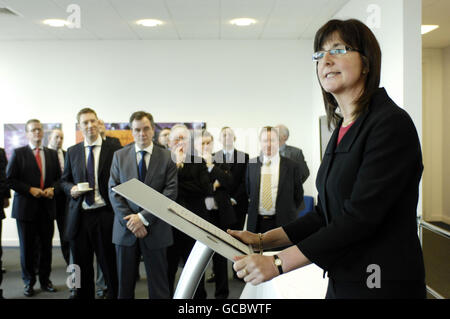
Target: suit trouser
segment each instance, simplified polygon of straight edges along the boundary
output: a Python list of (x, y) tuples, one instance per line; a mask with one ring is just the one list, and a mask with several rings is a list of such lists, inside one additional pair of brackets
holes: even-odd
[(256, 231), (254, 232), (259, 233), (264, 233), (268, 231), (277, 227), (276, 218), (276, 216), (275, 215), (271, 216), (266, 216), (258, 215), (258, 219)]
[[(178, 267), (180, 261), (186, 262), (193, 247), (195, 243), (194, 239), (174, 228), (172, 228), (173, 232), (174, 244), (167, 249), (168, 272), (170, 295), (173, 296), (175, 289), (174, 285), (175, 281), (175, 278)], [(203, 275), (198, 286), (193, 299), (206, 299), (207, 296), (205, 288), (204, 281), (205, 276)]]
[[(70, 263), (70, 243), (65, 238), (65, 220), (67, 209), (66, 202), (61, 199), (59, 199), (59, 203), (57, 200), (57, 213), (56, 218), (58, 230), (60, 235), (61, 249), (62, 254), (65, 261), (68, 266)], [(60, 196), (66, 196), (64, 195), (57, 195)]]
[[(215, 253), (212, 258), (213, 264), (213, 269), (215, 285), (215, 298), (227, 298), (229, 294), (228, 277), (228, 260), (224, 257), (217, 253)], [(218, 227), (220, 227), (219, 220), (219, 216), (220, 212), (216, 210), (212, 210), (209, 214), (209, 221)]]
[(118, 296), (119, 299), (132, 299), (134, 296), (138, 266), (140, 262), (140, 256), (142, 253), (147, 276), (148, 293), (149, 299), (170, 299), (171, 297), (169, 288), (168, 273), (167, 248), (148, 249), (142, 239), (138, 239), (134, 245), (128, 246), (116, 245), (116, 252), (119, 283)]
[(94, 257), (94, 252), (102, 269), (108, 289), (107, 294), (107, 298), (112, 299), (117, 298), (117, 289), (118, 285), (116, 261), (115, 250), (112, 240), (113, 212), (107, 208), (102, 207), (94, 210), (81, 210), (80, 215), (80, 222), (79, 229), (72, 243), (74, 264), (80, 265), (81, 277), (80, 283), (82, 287), (78, 289), (78, 294), (79, 298), (95, 299), (95, 294), (94, 271), (93, 265)]
[(42, 286), (48, 283), (51, 271), (52, 251), (52, 240), (54, 232), (54, 222), (45, 211), (41, 210), (37, 216), (37, 220), (32, 222), (26, 221), (16, 220), (18, 231), (20, 245), (20, 249), (22, 276), (25, 285), (35, 286), (36, 281), (35, 264), (36, 260), (35, 255), (36, 243), (39, 239), (39, 266), (38, 264), (39, 280)]

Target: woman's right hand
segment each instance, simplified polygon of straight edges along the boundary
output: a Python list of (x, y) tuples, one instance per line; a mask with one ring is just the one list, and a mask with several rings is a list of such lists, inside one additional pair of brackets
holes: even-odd
[(259, 245), (259, 235), (248, 231), (243, 231), (233, 230), (227, 229), (227, 233), (245, 243), (253, 246), (256, 247)]

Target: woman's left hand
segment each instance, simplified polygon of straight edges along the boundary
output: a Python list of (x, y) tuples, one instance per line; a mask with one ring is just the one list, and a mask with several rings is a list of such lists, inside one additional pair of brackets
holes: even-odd
[(235, 262), (232, 268), (236, 271), (239, 278), (243, 278), (245, 282), (257, 285), (261, 283), (269, 280), (280, 274), (277, 268), (274, 263), (274, 256), (266, 256), (257, 254), (253, 254), (248, 256), (238, 256), (234, 257)]

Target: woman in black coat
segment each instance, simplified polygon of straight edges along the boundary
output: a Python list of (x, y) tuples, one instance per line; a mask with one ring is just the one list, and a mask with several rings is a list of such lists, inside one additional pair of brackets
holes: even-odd
[(331, 20), (316, 33), (313, 59), (316, 63), (317, 76), (321, 85), (329, 125), (333, 124), (336, 128), (330, 140), (317, 176), (318, 203), (313, 212), (289, 224), (263, 234), (255, 234), (247, 232), (229, 231), (232, 235), (256, 247), (270, 248), (291, 244), (292, 246), (280, 252), (276, 257), (255, 255), (236, 257), (234, 268), (245, 281), (255, 284), (268, 280), (282, 273), (313, 263), (324, 269), (328, 273), (329, 283), (326, 298), (426, 298), (423, 257), (417, 233), (416, 213), (419, 194), (419, 184), (423, 169), (420, 142), (413, 122), (408, 114), (391, 100), (384, 89), (379, 87), (381, 63), (381, 52), (377, 41), (370, 29), (358, 20), (350, 19), (345, 21)]

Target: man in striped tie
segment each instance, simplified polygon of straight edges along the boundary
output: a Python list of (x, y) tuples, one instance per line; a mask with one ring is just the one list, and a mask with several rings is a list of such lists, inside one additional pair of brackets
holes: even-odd
[(303, 200), (303, 189), (302, 185), (300, 168), (299, 163), (279, 155), (278, 129), (270, 126), (266, 126), (261, 131), (260, 136), (261, 156), (250, 160), (247, 170), (246, 179), (246, 186), (249, 196), (249, 204), (247, 230), (258, 233), (263, 233), (269, 230), (280, 226), (294, 220), (297, 216), (298, 209)]
[(52, 253), (52, 241), (54, 230), (54, 222), (56, 211), (56, 203), (53, 196), (58, 192), (58, 185), (61, 174), (57, 152), (41, 145), (44, 134), (43, 127), (39, 120), (33, 119), (26, 122), (26, 134), (29, 144), (23, 147), (15, 149), (7, 166), (7, 177), (12, 189), (15, 191), (12, 210), (12, 217), (16, 219), (20, 244), (22, 276), (25, 286), (23, 295), (30, 297), (34, 295), (34, 285), (36, 281), (34, 254), (37, 240), (40, 242), (39, 261), (38, 267), (40, 284), (43, 291), (52, 292), (56, 291), (50, 280)]

